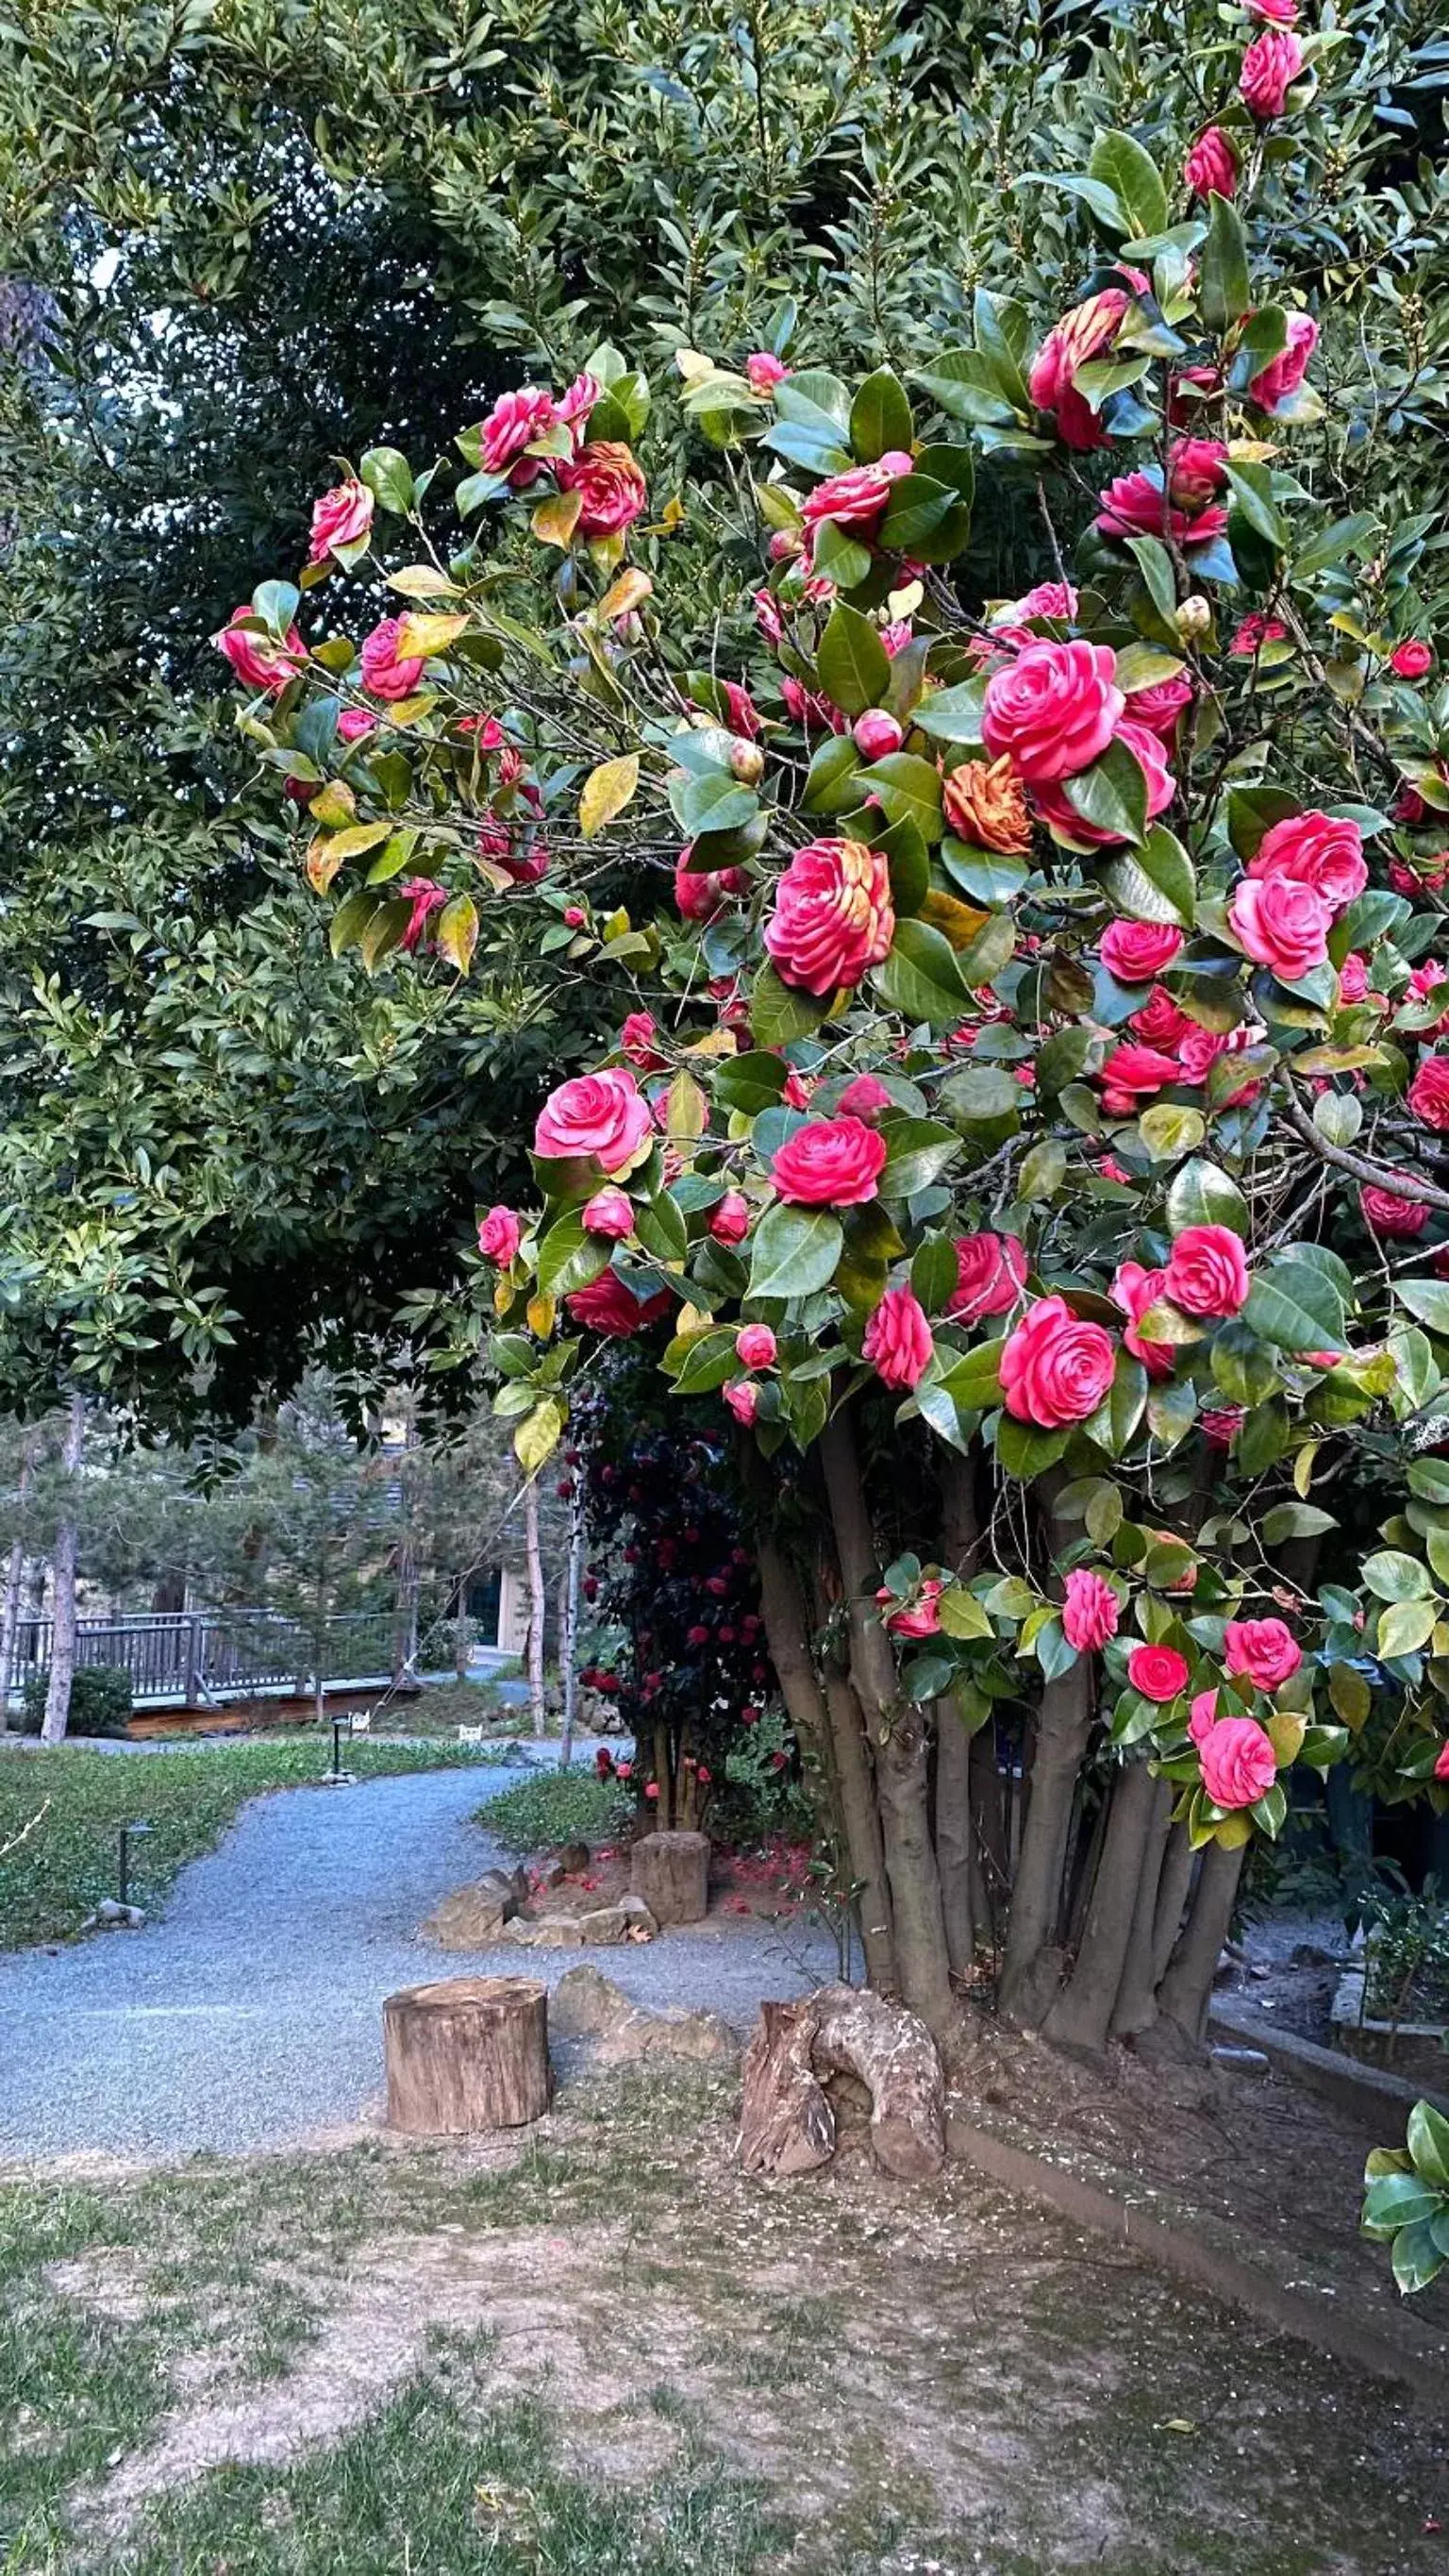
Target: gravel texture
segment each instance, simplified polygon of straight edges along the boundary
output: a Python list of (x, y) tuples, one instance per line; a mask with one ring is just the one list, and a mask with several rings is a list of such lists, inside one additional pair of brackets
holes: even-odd
[(469, 1817), (520, 1773), (467, 1767), (329, 1789), (299, 1789), (260, 1798), (246, 1808), (220, 1848), (184, 1871), (165, 1916), (141, 1930), (109, 1933), (64, 1949), (0, 1954), (0, 2155), (228, 2153), (288, 2145), (377, 2116), (382, 2097), (381, 2000), (399, 1986), (487, 1969), (556, 1978), (590, 1958), (642, 2005), (710, 2006), (744, 2030), (762, 1996), (794, 1994), (836, 1974), (834, 1944), (801, 1922), (777, 1927), (740, 1918), (666, 1933), (651, 1945), (555, 1953), (445, 1954), (416, 1939), (417, 1927), (444, 1893), (508, 1858)]

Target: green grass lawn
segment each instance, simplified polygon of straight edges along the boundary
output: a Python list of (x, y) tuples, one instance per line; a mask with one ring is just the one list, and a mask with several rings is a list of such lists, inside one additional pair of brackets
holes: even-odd
[[(180, 1746), (143, 1754), (101, 1752), (77, 1743), (46, 1752), (0, 1744), (0, 1850), (30, 1825), (26, 1838), (0, 1862), (0, 1949), (73, 1936), (100, 1900), (117, 1894), (117, 1835), (120, 1824), (142, 1818), (152, 1830), (131, 1843), (130, 1899), (154, 1911), (184, 1864), (214, 1847), (245, 1801), (261, 1792), (318, 1782), (330, 1764), (330, 1739), (316, 1735)], [(413, 1746), (356, 1740), (346, 1751), (347, 1768), (361, 1779), (413, 1771), (477, 1757), (440, 1737), (436, 1745)]]
[(621, 1833), (632, 1810), (632, 1797), (615, 1783), (598, 1779), (590, 1762), (565, 1772), (544, 1771), (523, 1780), (489, 1800), (476, 1818), (504, 1847), (527, 1854), (574, 1841), (596, 1843)]

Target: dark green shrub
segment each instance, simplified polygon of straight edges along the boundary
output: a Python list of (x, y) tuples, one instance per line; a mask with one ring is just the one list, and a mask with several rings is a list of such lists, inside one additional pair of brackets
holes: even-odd
[[(93, 1737), (123, 1737), (134, 1705), (129, 1674), (119, 1667), (98, 1665), (79, 1666), (73, 1676), (68, 1725), (68, 1734)], [(22, 1732), (38, 1735), (43, 1720), (49, 1673), (42, 1670), (32, 1675), (25, 1684)]]

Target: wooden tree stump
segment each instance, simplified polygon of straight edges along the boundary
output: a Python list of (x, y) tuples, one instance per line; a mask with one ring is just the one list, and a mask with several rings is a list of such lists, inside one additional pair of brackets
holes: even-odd
[(746, 2172), (789, 2176), (811, 2170), (830, 2160), (836, 2142), (835, 2114), (811, 2068), (811, 2048), (819, 2022), (812, 2001), (797, 2002), (765, 2001), (744, 2059), (739, 2155)]
[(450, 1979), (399, 1991), (386, 1999), (383, 2006), (388, 2126), (419, 2136), (463, 2134), (526, 2124), (542, 2116), (551, 2100), (552, 2080), (547, 2041), (547, 1989), (543, 1983), (520, 1977)]
[(668, 1831), (649, 1834), (633, 1845), (631, 1864), (631, 1892), (643, 1898), (660, 1925), (691, 1923), (704, 1917), (707, 1907), (710, 1842), (701, 1832)]

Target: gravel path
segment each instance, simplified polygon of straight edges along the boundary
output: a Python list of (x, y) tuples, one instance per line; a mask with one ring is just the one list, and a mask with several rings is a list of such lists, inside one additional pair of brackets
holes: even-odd
[[(221, 1846), (182, 1873), (165, 1916), (138, 1932), (108, 1934), (56, 1951), (0, 1954), (0, 2154), (233, 2152), (288, 2144), (376, 2113), (382, 2092), (380, 2001), (395, 1988), (436, 1976), (525, 1964), (515, 1948), (470, 1958), (419, 1943), (415, 1928), (441, 1896), (505, 1856), (469, 1815), (519, 1775), (466, 1768), (374, 1781), (335, 1792), (301, 1789), (259, 1798), (245, 1809)], [(641, 2004), (709, 2005), (743, 2027), (763, 1995), (791, 1994), (835, 1973), (834, 1946), (818, 1932), (736, 1921), (668, 1933), (651, 1945), (526, 1956), (527, 1972), (554, 1980), (582, 1956), (594, 1960)]]

